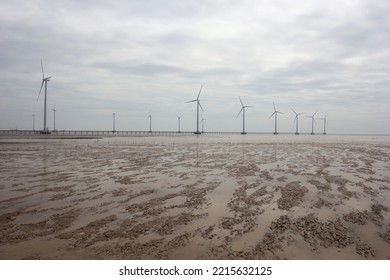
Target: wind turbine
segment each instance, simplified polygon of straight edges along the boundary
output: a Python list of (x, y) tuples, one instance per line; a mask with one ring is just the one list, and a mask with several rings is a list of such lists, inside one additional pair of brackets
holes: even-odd
[(202, 129), (202, 133), (204, 133), (204, 121), (207, 120), (202, 117), (204, 116), (201, 117)]
[(298, 128), (298, 116), (302, 114), (305, 114), (303, 113), (296, 113), (294, 109), (291, 110), (294, 112), (295, 116), (294, 120), (296, 123), (296, 130), (295, 135), (299, 135)]
[(54, 124), (53, 131), (56, 131), (56, 111), (55, 107), (51, 110), (53, 110), (54, 118)]
[(201, 132), (199, 130), (199, 106), (203, 112), (204, 112), (204, 111), (200, 103), (200, 99), (199, 99), (203, 86), (204, 85), (202, 85), (198, 94), (197, 99), (195, 99), (190, 101), (184, 102), (186, 103), (197, 102), (197, 113), (196, 128), (196, 132), (193, 133), (197, 134), (201, 134)]
[(152, 118), (151, 111), (150, 113), (146, 119), (149, 119), (150, 121), (150, 126), (149, 124), (150, 130), (149, 128), (149, 133), (152, 133)]
[(35, 113), (32, 114), (33, 122), (33, 131), (35, 131)]
[(324, 130), (323, 135), (326, 135), (326, 129), (327, 115), (329, 114), (326, 114), (324, 118), (322, 118), (320, 119), (324, 121)]
[(314, 135), (314, 123), (316, 123), (314, 116), (315, 116), (317, 112), (316, 112), (311, 116), (306, 116), (307, 118), (311, 118), (312, 120), (312, 130), (311, 135)]
[(242, 111), (243, 115), (243, 130), (241, 134), (243, 135), (248, 134), (245, 131), (245, 108), (252, 107), (254, 106), (244, 106), (244, 105), (240, 97), (239, 98), (240, 102), (242, 106), (242, 107), (237, 116), (238, 117)]
[(277, 135), (278, 134), (277, 129), (277, 114), (279, 113), (284, 114), (281, 112), (276, 110), (276, 107), (274, 102), (273, 101), (274, 110), (273, 114), (269, 117), (269, 119), (273, 116), (275, 115), (275, 130), (274, 135)]
[(113, 132), (117, 131), (115, 129), (115, 118), (116, 114), (114, 112), (113, 114)]
[(51, 80), (49, 79), (52, 77), (47, 77), (45, 78), (44, 74), (44, 70), (42, 60), (41, 60), (42, 78), (42, 82), (37, 100), (38, 101), (43, 87), (45, 84), (44, 101), (44, 124), (42, 134), (49, 134), (50, 132), (48, 131), (47, 124), (47, 82)]
[(180, 116), (176, 114), (176, 115), (178, 119), (178, 133), (181, 133), (180, 127), (180, 123), (181, 117), (184, 115), (180, 115)]

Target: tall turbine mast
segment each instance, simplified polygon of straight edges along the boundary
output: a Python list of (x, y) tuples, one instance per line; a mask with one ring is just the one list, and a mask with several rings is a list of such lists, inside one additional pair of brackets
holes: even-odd
[(245, 131), (245, 108), (252, 107), (254, 106), (244, 106), (244, 105), (240, 97), (239, 98), (242, 108), (241, 106), (241, 109), (238, 114), (237, 117), (239, 116), (242, 111), (243, 115), (243, 130), (241, 134), (244, 135), (248, 134)]
[(269, 117), (269, 119), (273, 116), (275, 116), (275, 130), (274, 135), (277, 135), (278, 134), (277, 129), (277, 115), (278, 113), (283, 114), (282, 112), (278, 111), (277, 110), (274, 101), (273, 104), (274, 110), (273, 114)]
[(203, 113), (204, 111), (200, 103), (200, 99), (199, 99), (203, 86), (203, 84), (200, 89), (198, 94), (197, 99), (195, 99), (190, 101), (184, 102), (186, 103), (197, 102), (197, 111), (196, 128), (196, 132), (193, 133), (197, 134), (201, 134), (201, 132), (199, 130), (199, 106), (201, 109)]
[(204, 116), (201, 117), (202, 129), (202, 133), (204, 133), (204, 121), (207, 120), (202, 117)]
[(150, 120), (149, 123), (149, 133), (152, 133), (152, 119), (151, 110), (150, 113), (148, 117), (146, 118)]
[(53, 131), (56, 131), (56, 111), (55, 107), (51, 110), (53, 110), (54, 118), (54, 122)]
[(47, 124), (47, 82), (51, 80), (49, 79), (52, 77), (45, 77), (44, 74), (44, 70), (42, 60), (41, 60), (42, 78), (42, 82), (38, 96), (37, 100), (38, 102), (43, 86), (45, 86), (44, 99), (44, 124), (42, 134), (49, 134), (50, 132), (48, 131)]
[(299, 135), (298, 128), (298, 116), (302, 114), (305, 114), (303, 113), (296, 113), (294, 110), (294, 109), (291, 110), (294, 112), (295, 116), (294, 120), (296, 123), (296, 130), (295, 135)]
[(113, 132), (117, 131), (115, 129), (115, 118), (116, 114), (114, 112), (113, 114)]
[(324, 121), (324, 130), (323, 135), (326, 135), (326, 129), (327, 115), (329, 114), (326, 114), (324, 118), (322, 118), (320, 119)]
[(33, 131), (35, 131), (35, 113), (32, 114), (33, 122)]
[(184, 115), (180, 115), (180, 116), (176, 114), (176, 115), (178, 119), (178, 133), (181, 133), (180, 127), (180, 123), (181, 117)]
[(316, 134), (314, 132), (314, 123), (316, 123), (314, 116), (315, 116), (317, 112), (316, 112), (311, 116), (307, 116), (307, 117), (312, 119), (312, 128), (311, 135), (312, 135)]

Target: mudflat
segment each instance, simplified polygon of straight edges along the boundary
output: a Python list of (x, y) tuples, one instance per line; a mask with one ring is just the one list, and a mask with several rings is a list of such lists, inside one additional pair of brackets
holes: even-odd
[(0, 259), (390, 259), (390, 137), (382, 136), (280, 135), (210, 136), (205, 135), (197, 136), (173, 136), (125, 137), (97, 139), (0, 139)]

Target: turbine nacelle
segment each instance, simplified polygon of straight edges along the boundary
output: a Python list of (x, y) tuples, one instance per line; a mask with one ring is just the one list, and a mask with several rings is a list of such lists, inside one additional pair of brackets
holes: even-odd
[(273, 116), (279, 114), (277, 113), (283, 114), (283, 112), (277, 111), (274, 101), (273, 103), (274, 111), (269, 118), (269, 119)]
[(313, 120), (315, 124), (316, 122), (314, 116), (318, 113), (316, 112), (311, 116), (306, 116), (307, 118), (311, 118), (312, 120), (312, 122)]
[(297, 121), (298, 120), (298, 116), (304, 114), (304, 112), (298, 113), (293, 109), (290, 109), (294, 112), (295, 116), (294, 121)]
[(273, 116), (279, 113), (280, 114), (285, 114), (282, 112), (278, 111), (274, 111), (273, 113), (269, 118), (269, 119)]

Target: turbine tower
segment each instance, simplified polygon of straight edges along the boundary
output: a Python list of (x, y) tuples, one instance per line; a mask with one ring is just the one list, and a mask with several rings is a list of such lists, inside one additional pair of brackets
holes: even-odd
[(54, 122), (53, 131), (56, 131), (56, 111), (55, 107), (51, 110), (53, 110), (54, 118)]
[(244, 105), (240, 97), (239, 98), (240, 102), (242, 106), (242, 107), (237, 116), (238, 117), (242, 111), (243, 115), (243, 130), (241, 134), (244, 135), (248, 134), (245, 131), (245, 108), (252, 107), (254, 106), (244, 106)]
[(278, 134), (277, 129), (277, 115), (278, 113), (283, 114), (282, 112), (276, 110), (276, 107), (274, 102), (273, 101), (274, 110), (273, 114), (269, 117), (269, 119), (273, 116), (275, 115), (275, 130), (274, 135), (277, 135)]
[(199, 106), (201, 109), (203, 113), (204, 111), (200, 103), (200, 99), (199, 99), (203, 86), (204, 85), (202, 85), (198, 94), (197, 99), (192, 100), (190, 101), (184, 102), (186, 103), (197, 102), (197, 111), (196, 128), (196, 132), (193, 133), (197, 134), (201, 134), (201, 132), (199, 130)]
[(114, 112), (113, 114), (113, 132), (117, 131), (115, 129), (115, 118), (116, 114)]
[(176, 114), (176, 115), (178, 119), (178, 133), (181, 133), (180, 127), (180, 123), (181, 117), (184, 115), (180, 115), (180, 116)]
[(314, 123), (316, 123), (314, 116), (315, 116), (317, 112), (316, 112), (311, 116), (306, 116), (307, 118), (311, 118), (312, 120), (312, 130), (311, 135), (312, 135), (316, 134), (314, 132)]
[(49, 79), (52, 77), (45, 77), (44, 74), (44, 70), (42, 60), (41, 60), (42, 78), (42, 82), (38, 96), (37, 101), (38, 101), (43, 87), (45, 84), (44, 99), (44, 120), (43, 131), (40, 132), (43, 134), (49, 134), (50, 132), (48, 131), (47, 124), (47, 82), (51, 80)]
[(32, 114), (33, 122), (33, 131), (35, 131), (35, 113)]
[(295, 135), (299, 135), (298, 128), (298, 116), (302, 114), (305, 114), (303, 113), (296, 113), (294, 109), (291, 110), (294, 112), (295, 116), (294, 120), (296, 123), (296, 130)]
[(150, 120), (149, 125), (149, 133), (152, 133), (152, 118), (151, 111), (147, 118), (148, 119)]
[(202, 117), (204, 116), (201, 117), (202, 129), (202, 133), (204, 133), (204, 121), (207, 120)]
[(324, 118), (322, 118), (320, 119), (324, 121), (324, 130), (323, 135), (326, 135), (326, 129), (327, 115), (329, 114), (326, 114)]

